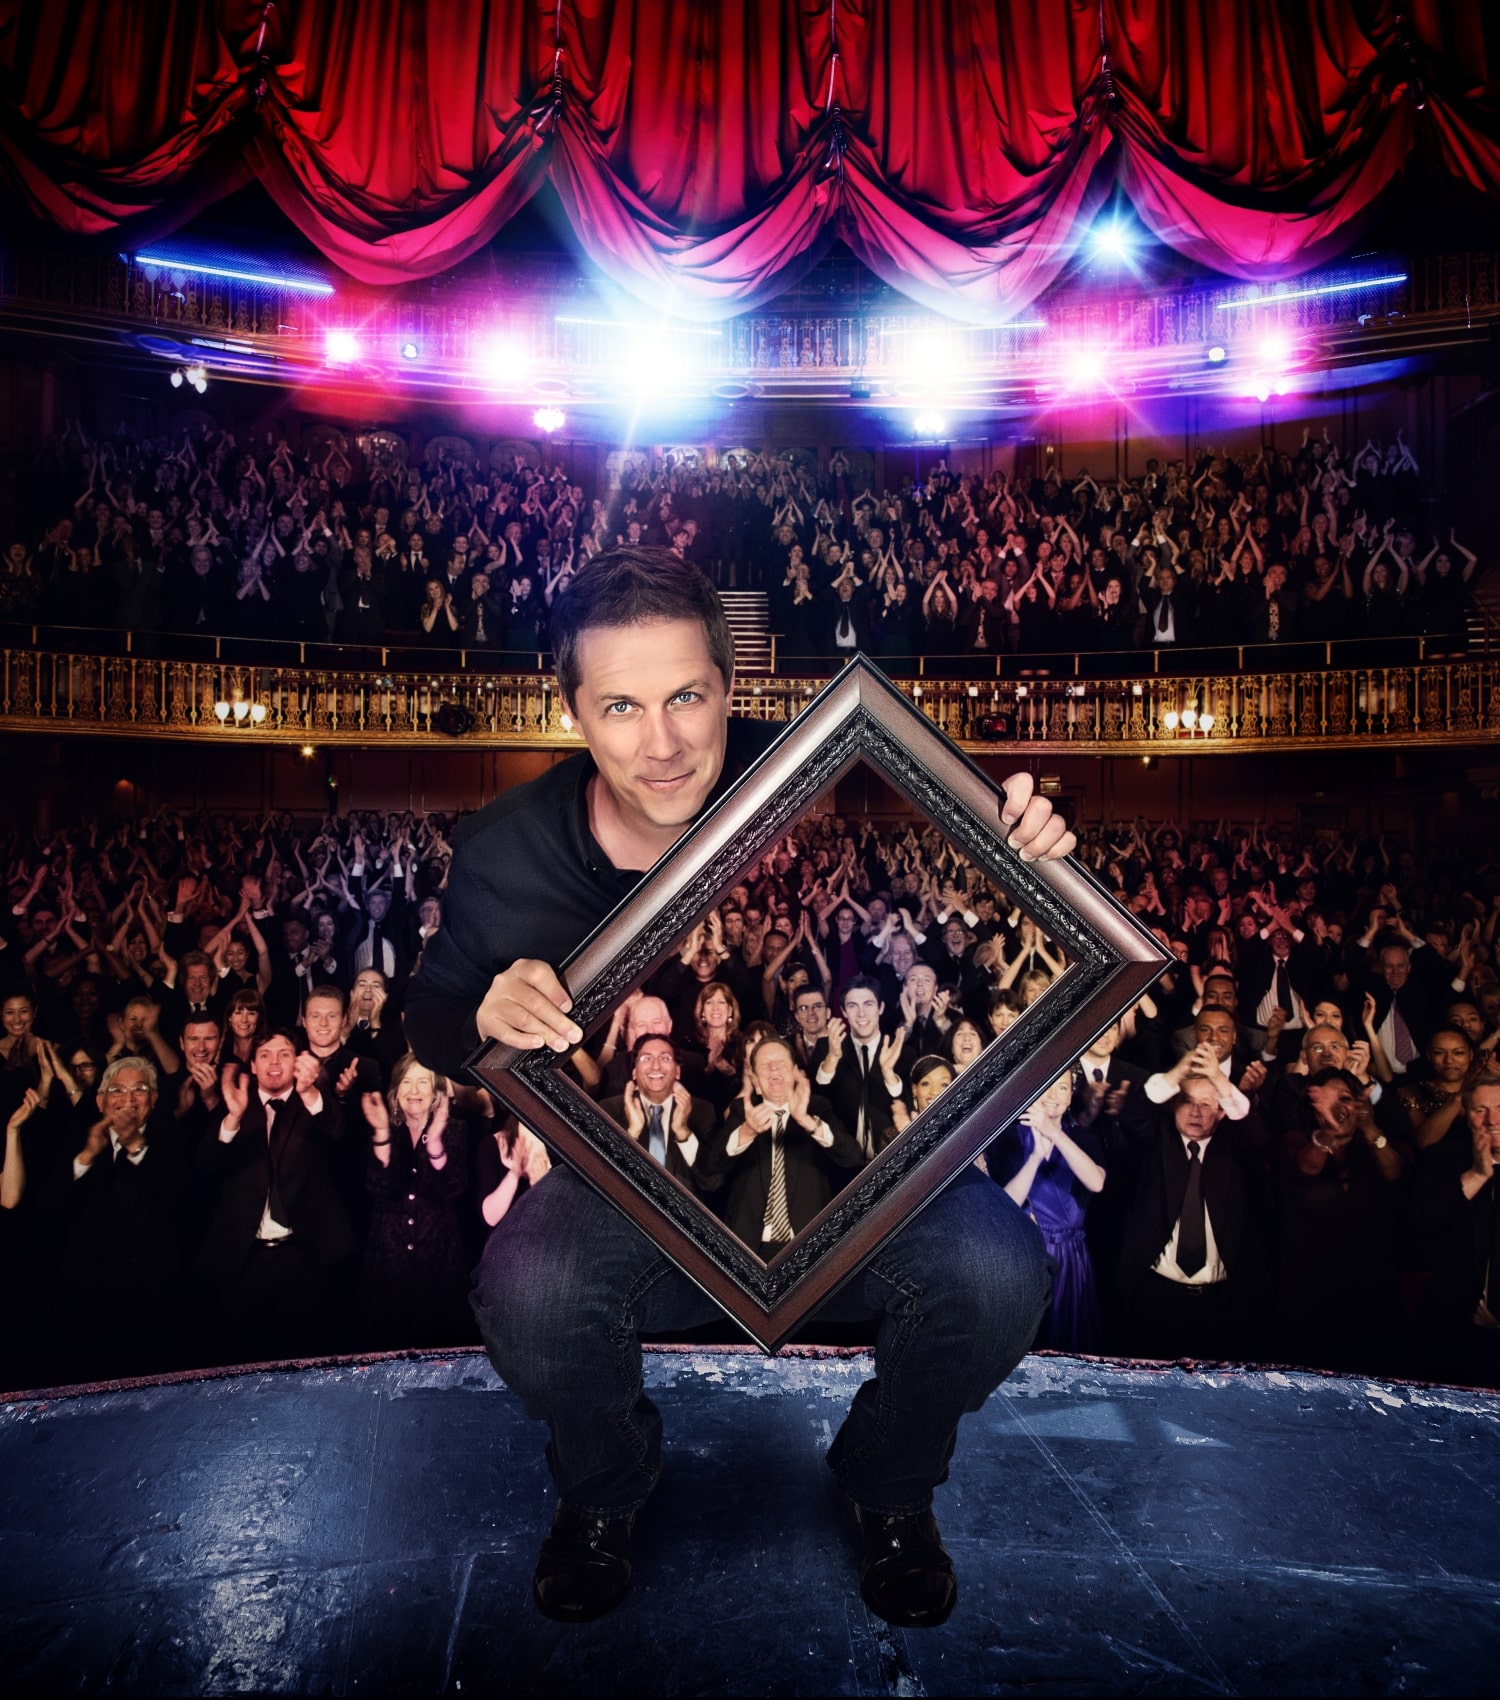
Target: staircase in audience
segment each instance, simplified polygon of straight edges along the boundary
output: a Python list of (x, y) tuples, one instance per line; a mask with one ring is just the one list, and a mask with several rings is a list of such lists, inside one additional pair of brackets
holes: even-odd
[(737, 672), (745, 676), (767, 674), (771, 666), (771, 638), (767, 595), (762, 591), (720, 591), (735, 643)]

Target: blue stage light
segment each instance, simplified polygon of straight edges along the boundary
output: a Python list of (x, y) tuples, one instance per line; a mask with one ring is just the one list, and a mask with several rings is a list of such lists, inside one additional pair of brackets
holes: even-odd
[(1377, 287), (1390, 286), (1407, 281), (1408, 274), (1396, 273), (1281, 292), (1257, 289), (1255, 293), (1220, 303), (1224, 310), (1246, 307), (1272, 307), (1284, 302), (1355, 292)]
[(270, 266), (260, 266), (248, 258), (218, 256), (212, 261), (157, 249), (124, 257), (142, 265), (156, 265), (170, 270), (243, 282), (270, 288), (328, 297), (335, 293), (332, 283), (312, 276), (281, 272)]

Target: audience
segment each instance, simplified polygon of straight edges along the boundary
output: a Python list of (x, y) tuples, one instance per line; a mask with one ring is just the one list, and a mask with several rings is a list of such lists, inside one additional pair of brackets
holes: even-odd
[[(546, 1183), (547, 1150), (476, 1088), (435, 1078), (411, 1058), (401, 1028), (406, 989), (441, 918), (453, 818), (364, 811), (319, 821), (164, 812), (0, 840), (8, 889), (0, 914), (0, 1261), (20, 1302), (2, 1313), (7, 1381), (16, 1386), (182, 1366), (472, 1340), (466, 1270), (526, 1187)], [(1042, 1343), (1065, 1349), (1262, 1360), (1491, 1380), (1500, 1369), (1489, 1277), (1500, 1098), (1500, 859), (1485, 846), (1425, 862), (1378, 836), (1292, 833), (1260, 823), (1139, 822), (1082, 830), (1080, 856), (1174, 958), (1147, 995), (989, 1147), (982, 1165), (1041, 1225), (1059, 1273)], [(757, 1250), (769, 1255), (855, 1177), (1068, 967), (1055, 943), (930, 827), (814, 813), (754, 866), (569, 1063), (581, 1085), (630, 1138)]]
[(1476, 556), (1435, 513), (1406, 440), (1349, 450), (1306, 431), (1296, 451), (1227, 454), (1205, 446), (1183, 461), (1149, 461), (1137, 476), (1102, 480), (1051, 468), (1033, 477), (937, 468), (882, 491), (856, 488), (844, 454), (835, 453), (825, 474), (783, 455), (731, 453), (710, 467), (690, 455), (630, 456), (616, 486), (597, 492), (519, 456), (487, 469), (444, 449), (422, 464), (369, 469), (329, 437), (303, 454), (275, 434), (203, 427), (172, 440), (116, 433), (94, 440), (74, 420), (39, 455), (34, 503), (0, 561), (0, 619), (121, 627), (134, 633), (185, 632), (485, 651), (495, 667), (535, 667), (547, 644), (547, 611), (560, 586), (598, 549), (632, 541), (665, 546), (702, 566), (722, 588), (765, 590), (783, 669), (864, 650), (900, 672), (919, 655), (1021, 655), (1426, 634), (1430, 656), (1462, 654)]

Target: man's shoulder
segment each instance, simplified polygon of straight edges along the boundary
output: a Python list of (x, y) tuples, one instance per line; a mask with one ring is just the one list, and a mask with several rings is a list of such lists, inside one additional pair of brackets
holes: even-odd
[(552, 816), (571, 805), (588, 759), (586, 752), (580, 752), (552, 766), (536, 777), (504, 792), (482, 808), (464, 817), (454, 829), (453, 844), (456, 849), (490, 833), (513, 827), (518, 821), (532, 815)]

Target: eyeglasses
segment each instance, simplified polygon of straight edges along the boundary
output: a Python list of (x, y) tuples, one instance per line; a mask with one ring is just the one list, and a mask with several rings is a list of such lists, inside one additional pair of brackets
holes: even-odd
[(143, 1085), (125, 1087), (113, 1085), (105, 1088), (105, 1096), (112, 1098), (130, 1097), (135, 1098), (148, 1098), (153, 1095), (151, 1088)]

